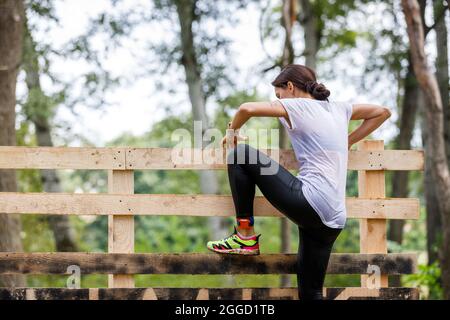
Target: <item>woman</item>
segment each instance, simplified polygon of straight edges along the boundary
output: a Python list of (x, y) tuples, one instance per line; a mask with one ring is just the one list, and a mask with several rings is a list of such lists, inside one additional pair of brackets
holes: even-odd
[[(250, 102), (242, 104), (229, 126), (233, 134), (234, 148), (227, 154), (227, 165), (229, 181), (236, 212), (236, 223), (233, 234), (223, 239), (207, 242), (207, 248), (215, 252), (248, 255), (259, 254), (259, 236), (254, 233), (253, 204), (256, 185), (273, 206), (298, 226), (299, 232), (299, 241), (297, 261), (297, 273), (299, 299), (322, 299), (323, 284), (332, 247), (346, 222), (345, 198), (348, 152), (351, 146), (368, 135), (392, 115), (387, 107), (368, 104), (352, 104), (348, 102), (328, 101), (330, 91), (322, 84), (316, 82), (315, 72), (304, 65), (290, 64), (285, 67), (272, 83), (278, 100), (270, 102)], [(295, 176), (282, 166), (262, 152), (244, 143), (238, 144), (239, 137), (239, 129), (246, 121), (255, 116), (264, 116), (277, 117), (287, 130), (300, 168), (299, 173)], [(349, 120), (364, 119), (363, 123), (349, 135), (348, 133)], [(269, 167), (279, 169), (271, 174), (262, 174)], [(228, 143), (231, 137), (225, 137), (221, 143)]]

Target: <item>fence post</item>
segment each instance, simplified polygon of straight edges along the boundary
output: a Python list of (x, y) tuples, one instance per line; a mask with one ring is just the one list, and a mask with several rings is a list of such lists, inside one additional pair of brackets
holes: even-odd
[[(108, 253), (134, 253), (134, 215), (108, 215)], [(134, 170), (108, 170), (108, 192), (113, 193), (134, 194)], [(134, 279), (133, 275), (108, 275), (108, 288), (134, 288)]]
[[(387, 254), (387, 244), (386, 233), (387, 223), (386, 219), (360, 219), (360, 253), (376, 253)], [(384, 170), (358, 170), (358, 197), (367, 198), (385, 198), (385, 174)], [(376, 151), (384, 150), (384, 140), (364, 140), (357, 143), (358, 150), (365, 150), (370, 151), (368, 159), (370, 164), (376, 167), (380, 166), (382, 156)], [(380, 287), (388, 287), (388, 275), (381, 275), (380, 282)], [(368, 275), (361, 275), (361, 287), (368, 287)]]

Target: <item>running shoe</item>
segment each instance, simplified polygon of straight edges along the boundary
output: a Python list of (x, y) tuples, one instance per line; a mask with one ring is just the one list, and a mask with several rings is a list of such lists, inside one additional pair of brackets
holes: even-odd
[(236, 226), (234, 226), (234, 232), (229, 236), (223, 239), (215, 241), (208, 241), (207, 248), (212, 251), (220, 253), (236, 254), (247, 255), (259, 255), (259, 238), (262, 234), (252, 236), (250, 239), (244, 239), (239, 236), (236, 229)]

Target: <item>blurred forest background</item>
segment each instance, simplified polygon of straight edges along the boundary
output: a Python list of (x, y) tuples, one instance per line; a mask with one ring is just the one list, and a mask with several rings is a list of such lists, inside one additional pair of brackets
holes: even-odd
[[(275, 100), (270, 82), (287, 62), (304, 64), (316, 70), (318, 77), (331, 91), (330, 99), (386, 105), (394, 115), (367, 139), (384, 139), (386, 149), (426, 149), (424, 111), (428, 103), (414, 72), (405, 19), (400, 1), (326, 0), (235, 0), (231, 1), (185, 0), (104, 0), (100, 1), (0, 0), (0, 50), (0, 145), (39, 146), (97, 146), (170, 147), (176, 144), (170, 137), (175, 128), (184, 128), (192, 132), (194, 119), (202, 121), (205, 128), (214, 127), (223, 131), (241, 102)], [(419, 274), (390, 278), (392, 286), (420, 286), (422, 298), (439, 299), (444, 297), (439, 254), (442, 243), (442, 223), (434, 189), (435, 180), (426, 172), (387, 172), (385, 194), (389, 197), (415, 197), (421, 200), (420, 220), (390, 221), (388, 232), (388, 252), (419, 252)], [(76, 251), (107, 252), (107, 216), (53, 216), (35, 215), (7, 216), (0, 214), (0, 251), (48, 252), (53, 251)], [(234, 218), (136, 216), (135, 221), (135, 252), (208, 252), (205, 242), (231, 234)], [(107, 171), (81, 170), (17, 170), (15, 175), (0, 169), (1, 191), (40, 192), (107, 192)], [(424, 27), (425, 48), (429, 65), (438, 81), (444, 112), (447, 155), (450, 160), (448, 36), (450, 22), (448, 2), (419, 0)], [(226, 171), (148, 171), (135, 171), (135, 193), (230, 194)], [(215, 276), (136, 275), (136, 287), (259, 286), (296, 285), (296, 276), (257, 275), (247, 276)], [(256, 231), (261, 234), (262, 253), (297, 252), (298, 236), (296, 226), (285, 218), (256, 218)], [(334, 252), (359, 252), (358, 220), (350, 219), (335, 245)], [(66, 276), (35, 276), (12, 279), (0, 278), (0, 285), (13, 281), (35, 287), (66, 286)], [(327, 275), (325, 286), (360, 286), (360, 276)], [(252, 118), (243, 128), (282, 128), (277, 118)], [(107, 275), (82, 276), (81, 287), (107, 287)], [(6, 20), (7, 10), (16, 10), (24, 19), (23, 28), (13, 28)], [(357, 171), (348, 171), (347, 196), (357, 196)], [(280, 138), (280, 147), (290, 148), (285, 132)], [(6, 130), (6, 120), (14, 118), (13, 132)], [(15, 66), (14, 73), (2, 68), (3, 64)], [(14, 106), (14, 114), (6, 112), (8, 103)], [(352, 121), (350, 131), (358, 126), (360, 121)], [(16, 96), (7, 95), (12, 90)]]

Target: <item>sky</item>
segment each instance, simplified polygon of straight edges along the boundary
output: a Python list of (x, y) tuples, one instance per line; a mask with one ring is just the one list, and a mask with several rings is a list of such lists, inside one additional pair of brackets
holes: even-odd
[[(146, 74), (132, 81), (129, 85), (119, 87), (105, 92), (105, 98), (113, 103), (98, 111), (78, 103), (75, 109), (79, 116), (75, 118), (67, 108), (59, 107), (54, 120), (56, 125), (69, 122), (73, 134), (84, 135), (99, 148), (109, 141), (127, 132), (138, 136), (150, 130), (151, 126), (166, 116), (163, 105), (174, 103), (174, 114), (191, 111), (186, 82), (175, 83), (173, 93), (155, 90), (154, 78), (164, 76), (170, 81), (171, 75)], [(223, 31), (232, 41), (232, 59), (239, 69), (241, 77), (237, 81), (239, 87), (250, 89), (255, 86), (261, 95), (276, 99), (270, 81), (276, 76), (276, 72), (268, 73), (266, 78), (255, 77), (254, 71), (267, 59), (261, 44), (258, 24), (260, 11), (252, 7), (234, 13), (241, 19), (237, 26), (230, 26)], [(362, 71), (357, 69), (353, 70), (345, 69), (347, 59), (352, 59), (356, 65), (363, 67), (367, 53), (363, 44), (358, 44), (357, 49), (331, 61), (325, 61), (323, 67), (317, 67), (318, 81), (324, 83), (332, 93), (332, 100), (346, 100), (355, 102), (380, 104), (388, 103), (394, 114), (384, 125), (374, 132), (374, 138), (389, 140), (395, 136), (397, 115), (394, 102), (386, 101), (387, 97), (377, 97), (370, 93), (358, 92), (353, 84), (348, 82), (348, 75), (356, 75)], [(56, 2), (57, 14), (60, 18), (60, 27), (34, 31), (33, 35), (37, 41), (45, 41), (55, 47), (60, 47), (69, 39), (83, 33), (87, 26), (89, 18), (110, 7), (110, 0), (68, 0)], [(124, 47), (110, 55), (105, 64), (110, 71), (117, 75), (125, 75), (136, 72), (143, 68), (140, 60), (133, 55), (145, 56), (145, 45), (148, 41), (157, 42), (169, 37), (170, 25), (153, 25), (151, 30), (139, 27), (134, 34), (138, 42), (126, 41)], [(75, 79), (86, 66), (77, 62), (72, 62), (61, 59), (51, 60), (52, 71), (67, 79)], [(80, 146), (82, 142), (67, 136), (62, 130), (56, 130), (55, 145)], [(278, 56), (282, 43), (282, 39), (264, 43), (271, 56)], [(332, 66), (344, 74), (336, 79), (323, 81), (320, 72), (326, 72)], [(294, 44), (300, 51), (302, 40), (301, 28), (297, 25), (294, 29)], [(147, 4), (149, 0), (127, 0), (127, 5)], [(47, 79), (43, 79), (44, 90), (52, 91), (52, 83)], [(210, 100), (207, 105), (208, 113), (214, 109), (215, 102)], [(420, 135), (416, 132), (413, 145), (420, 145)], [(348, 18), (358, 29), (358, 16)], [(367, 8), (373, 11), (374, 19), (380, 18), (377, 8)], [(433, 57), (433, 47), (428, 45), (427, 49)], [(19, 84), (18, 89), (19, 93), (24, 91), (24, 87)], [(178, 74), (176, 78), (184, 78), (184, 74)], [(294, 63), (305, 63), (300, 59)], [(177, 72), (183, 72), (183, 68), (178, 68)]]

